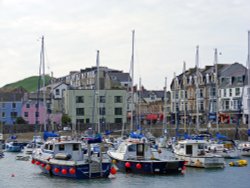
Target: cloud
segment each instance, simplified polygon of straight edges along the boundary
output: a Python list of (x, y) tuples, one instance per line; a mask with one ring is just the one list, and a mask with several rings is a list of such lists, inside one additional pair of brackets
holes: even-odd
[[(129, 72), (131, 53), (131, 30), (135, 29), (135, 80), (138, 84), (139, 77), (142, 77), (143, 85), (151, 89), (162, 89), (164, 85), (164, 78), (168, 76), (169, 84), (174, 72), (181, 73), (183, 61), (187, 61), (187, 68), (193, 67), (195, 63), (195, 46), (200, 44), (200, 64), (203, 68), (207, 64), (213, 64), (213, 49), (218, 48), (223, 54), (219, 60), (224, 63), (232, 63), (236, 60), (245, 65), (247, 42), (248, 19), (250, 15), (250, 2), (246, 1), (210, 0), (192, 0), (186, 1), (178, 0), (174, 1), (168, 0), (129, 0), (125, 1), (107, 0), (91, 0), (87, 1), (77, 0), (56, 0), (52, 1), (46, 0), (0, 0), (0, 28), (1, 32), (0, 39), (0, 58), (1, 68), (0, 81), (0, 86), (32, 75), (38, 72), (39, 64), (40, 43), (39, 38), (43, 35), (45, 36), (46, 62), (50, 68), (47, 72), (53, 71), (55, 76), (62, 76), (68, 74), (72, 70), (78, 70), (95, 65), (96, 50), (100, 50), (100, 65)], [(12, 73), (10, 69), (19, 70)]]

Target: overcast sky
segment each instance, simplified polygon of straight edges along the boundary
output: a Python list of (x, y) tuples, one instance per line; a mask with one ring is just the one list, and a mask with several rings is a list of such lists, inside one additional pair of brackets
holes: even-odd
[(134, 67), (135, 78), (134, 82), (138, 84), (140, 76), (144, 88), (157, 90), (164, 88), (165, 77), (168, 77), (168, 88), (175, 71), (177, 75), (181, 73), (183, 68), (183, 61), (186, 61), (187, 69), (195, 66), (195, 51), (196, 45), (200, 45), (200, 67), (213, 64), (214, 47), (223, 55), (219, 55), (219, 63), (231, 63), (238, 62), (246, 66), (247, 50), (247, 32), (250, 28), (250, 0), (244, 0), (0, 0), (0, 87), (33, 75), (38, 75), (39, 69), (39, 56), (41, 45), (40, 36), (44, 35), (45, 39), (46, 61), (46, 73), (52, 72), (55, 77), (67, 75), (71, 71), (82, 69), (96, 65), (96, 50), (100, 50), (100, 65), (126, 72), (130, 69), (132, 30), (135, 29), (135, 56)]

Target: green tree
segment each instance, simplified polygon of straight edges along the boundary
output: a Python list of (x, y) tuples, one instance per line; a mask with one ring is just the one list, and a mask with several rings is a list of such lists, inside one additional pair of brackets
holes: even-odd
[(70, 124), (71, 123), (71, 119), (67, 114), (63, 114), (61, 120), (62, 124), (65, 125)]
[(21, 117), (17, 117), (16, 120), (16, 124), (26, 124), (26, 121)]

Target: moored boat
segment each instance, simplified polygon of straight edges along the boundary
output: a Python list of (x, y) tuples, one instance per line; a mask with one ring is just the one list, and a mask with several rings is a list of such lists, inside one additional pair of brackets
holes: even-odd
[(41, 148), (35, 149), (32, 158), (32, 163), (38, 165), (43, 172), (52, 176), (57, 176), (70, 178), (81, 179), (102, 178), (106, 178), (109, 176), (111, 168), (111, 162), (109, 158), (103, 157), (101, 152), (95, 154), (91, 152), (91, 144), (100, 143), (100, 140), (97, 141), (94, 139), (88, 141), (88, 147), (86, 150), (86, 155), (82, 148), (82, 142), (73, 140), (60, 140), (55, 139), (46, 142)]
[(16, 141), (13, 141), (5, 143), (5, 151), (10, 152), (21, 152), (22, 150), (22, 146), (23, 148), (22, 144), (21, 144)]
[(119, 171), (125, 172), (129, 172), (143, 174), (178, 174), (183, 173), (184, 168), (184, 160), (177, 160), (173, 158), (171, 159), (160, 158), (153, 152), (149, 142), (145, 138), (137, 139), (132, 139), (130, 138), (120, 144), (117, 150), (110, 150), (107, 152), (112, 161), (117, 167)]
[(211, 152), (215, 154), (220, 155), (225, 158), (232, 159), (237, 159), (241, 157), (240, 152), (237, 148), (237, 147), (234, 141), (232, 140), (221, 140), (218, 142), (213, 143), (213, 142), (209, 144), (208, 148)]
[(181, 140), (176, 143), (176, 145), (172, 148), (174, 148), (174, 152), (175, 156), (179, 159), (185, 160), (186, 162), (186, 166), (202, 168), (224, 168), (225, 165), (225, 161), (223, 157), (219, 155), (216, 155), (212, 153), (208, 152), (207, 147), (208, 143), (204, 140)]
[(237, 147), (239, 150), (241, 155), (244, 156), (250, 156), (250, 142), (240, 142), (237, 146)]

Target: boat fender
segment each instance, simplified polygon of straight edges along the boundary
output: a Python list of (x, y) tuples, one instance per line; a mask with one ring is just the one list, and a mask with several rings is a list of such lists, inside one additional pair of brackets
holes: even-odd
[(201, 162), (198, 158), (195, 163), (196, 166), (199, 167), (201, 166)]
[(233, 161), (229, 163), (229, 166), (234, 166), (238, 167), (247, 166), (248, 162), (247, 164), (247, 160), (240, 160), (236, 161)]

